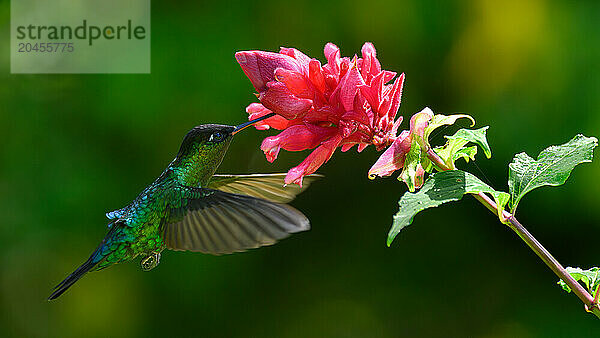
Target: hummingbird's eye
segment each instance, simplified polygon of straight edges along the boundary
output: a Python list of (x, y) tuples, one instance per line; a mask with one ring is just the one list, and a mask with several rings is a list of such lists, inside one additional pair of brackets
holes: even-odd
[(215, 132), (211, 134), (208, 141), (211, 142), (221, 142), (225, 137), (225, 135), (223, 133), (219, 132)]

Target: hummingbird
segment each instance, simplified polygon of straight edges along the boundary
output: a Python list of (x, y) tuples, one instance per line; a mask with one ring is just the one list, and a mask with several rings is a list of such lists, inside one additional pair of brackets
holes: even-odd
[(304, 214), (287, 204), (320, 175), (306, 176), (304, 186), (283, 185), (285, 174), (220, 175), (215, 174), (227, 151), (234, 135), (255, 123), (275, 115), (269, 114), (237, 126), (206, 124), (196, 126), (186, 134), (175, 158), (155, 181), (144, 189), (128, 206), (105, 214), (109, 220), (107, 235), (86, 261), (54, 288), (48, 300), (56, 299), (88, 272), (101, 270), (118, 263), (130, 261), (140, 255), (142, 270), (149, 271), (158, 265), (164, 249), (199, 252), (216, 255), (227, 254), (273, 244), (293, 233), (309, 230), (309, 221)]

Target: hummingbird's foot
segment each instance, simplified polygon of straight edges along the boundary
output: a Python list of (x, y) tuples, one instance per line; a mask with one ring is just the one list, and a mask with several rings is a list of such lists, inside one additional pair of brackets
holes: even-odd
[(161, 255), (160, 252), (152, 252), (150, 255), (145, 258), (141, 260), (141, 266), (144, 271), (149, 271), (156, 267), (159, 264)]

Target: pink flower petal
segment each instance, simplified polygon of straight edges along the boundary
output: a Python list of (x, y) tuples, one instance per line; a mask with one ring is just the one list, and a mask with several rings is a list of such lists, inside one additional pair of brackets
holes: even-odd
[(361, 52), (363, 61), (362, 62), (361, 74), (366, 83), (370, 83), (370, 82), (374, 75), (377, 75), (380, 71), (372, 68), (373, 64), (374, 66), (373, 60), (376, 59), (376, 51), (374, 46), (371, 42), (367, 42), (362, 45)]
[(289, 48), (281, 47), (280, 49), (280, 53), (291, 57), (298, 61), (301, 66), (306, 70), (308, 66), (308, 64), (311, 59), (306, 55), (300, 51), (294, 48)]
[(312, 105), (312, 100), (299, 98), (292, 94), (284, 83), (272, 81), (267, 84), (267, 89), (259, 94), (259, 99), (263, 105), (267, 108), (289, 120), (290, 120), (300, 117), (310, 109)]
[(420, 112), (415, 114), (411, 117), (410, 126), (410, 131), (412, 135), (417, 135), (422, 138), (424, 135), (424, 130), (427, 126), (429, 122), (434, 115), (430, 108), (426, 107)]
[(336, 83), (339, 78), (341, 58), (340, 57), (340, 51), (338, 47), (332, 43), (327, 43), (324, 49), (324, 54), (328, 62), (324, 67), (325, 70), (329, 72), (329, 75), (334, 76)]
[(312, 59), (309, 63), (309, 78), (313, 85), (321, 92), (325, 92), (326, 88), (325, 79), (322, 68), (321, 69), (321, 64), (317, 59)]
[(282, 68), (294, 71), (301, 72), (303, 67), (293, 58), (287, 55), (269, 52), (259, 51), (240, 51), (235, 54), (235, 57), (245, 74), (250, 80), (257, 91), (261, 92), (267, 89), (266, 87), (267, 83), (274, 80), (274, 72), (276, 68)]
[(306, 78), (303, 74), (282, 68), (277, 68), (275, 71), (275, 76), (276, 80), (284, 83), (291, 93), (301, 98), (308, 99), (312, 99), (314, 95)]
[(346, 57), (341, 58), (340, 69), (339, 74), (339, 78), (343, 77), (351, 67), (351, 64), (356, 65), (357, 61), (357, 59), (356, 54), (351, 62), (350, 59)]
[(377, 128), (382, 131), (388, 130), (389, 125), (390, 126), (387, 114), (379, 119), (379, 121), (377, 124)]
[(398, 130), (400, 126), (403, 121), (403, 116), (400, 116), (394, 123), (392, 127), (391, 133), (392, 135), (396, 135)]
[(347, 138), (351, 135), (355, 133), (358, 129), (359, 124), (354, 121), (342, 121), (344, 120), (340, 121), (339, 129), (343, 138)]
[(376, 74), (382, 70), (381, 67), (379, 60), (377, 58), (373, 58), (371, 68), (371, 72), (374, 74)]
[(391, 105), (391, 101), (389, 96), (385, 96), (381, 101), (380, 105), (377, 110), (379, 118), (380, 117), (387, 116), (389, 110)]
[(346, 152), (351, 149), (355, 144), (356, 146), (356, 143), (347, 143), (341, 146), (341, 150), (342, 152)]
[[(272, 127), (275, 129), (282, 130), (288, 127), (288, 126), (296, 124), (294, 120), (289, 121), (279, 115), (276, 115), (272, 117), (254, 124), (255, 128), (259, 130), (266, 130)], [(266, 108), (260, 103), (252, 103), (246, 108), (246, 112), (250, 115), (248, 117), (249, 121), (263, 116), (272, 113), (272, 111)]]
[(383, 76), (384, 83), (387, 83), (393, 79), (396, 75), (396, 73), (395, 72), (387, 71), (383, 71), (384, 73), (384, 78)]
[[(376, 50), (374, 46), (371, 42), (366, 42), (361, 49), (361, 53), (363, 57), (363, 65), (371, 76), (369, 80), (371, 79), (373, 75), (376, 75), (381, 72), (381, 67), (379, 62), (376, 56)], [(366, 78), (365, 79), (367, 82)]]
[(332, 60), (336, 59), (336, 56), (339, 60), (340, 50), (335, 44), (331, 43), (327, 43), (324, 48), (324, 54), (328, 62), (332, 62)]
[(337, 135), (322, 143), (319, 147), (318, 147), (299, 165), (289, 170), (284, 181), (287, 184), (295, 183), (301, 186), (302, 184), (302, 178), (315, 172), (322, 165), (329, 160), (339, 145), (342, 139), (341, 135)]
[(325, 128), (301, 124), (291, 126), (275, 136), (271, 136), (264, 139), (261, 145), (261, 150), (263, 150), (268, 161), (273, 162), (277, 157), (280, 149), (282, 148), (289, 151), (300, 151), (317, 147), (321, 142), (330, 137), (336, 132), (336, 128)]
[(308, 124), (313, 124), (319, 126), (326, 126), (324, 127), (333, 126), (340, 121), (332, 116), (336, 113), (331, 111), (333, 109), (329, 106), (324, 106), (310, 110), (302, 117), (302, 121)]
[(325, 76), (325, 82), (328, 88), (329, 89), (333, 89), (337, 87), (338, 81), (337, 77), (333, 75), (328, 74), (326, 75)]
[(392, 120), (394, 119), (397, 113), (400, 106), (404, 80), (404, 73), (402, 73), (396, 80), (394, 83), (391, 95), (392, 99), (391, 100), (391, 105), (390, 109), (388, 113), (389, 118)]
[(360, 92), (369, 104), (372, 110), (374, 106), (377, 107), (378, 105), (377, 97), (377, 93), (373, 90), (372, 90), (370, 86), (366, 85), (360, 85), (359, 88)]
[[(271, 113), (271, 111), (263, 106), (262, 104), (258, 103), (252, 103), (246, 107), (246, 111), (248, 114), (249, 121), (255, 119)], [(266, 130), (270, 128), (270, 123), (267, 121), (273, 118), (270, 118), (256, 123), (255, 122), (254, 127), (258, 130)], [(278, 116), (273, 116), (276, 117)]]
[(365, 85), (363, 80), (357, 67), (353, 65), (350, 69), (341, 80), (339, 86), (339, 97), (341, 102), (343, 106), (346, 111), (350, 111), (353, 109), (354, 99), (359, 88), (359, 86)]
[(365, 125), (369, 125), (370, 123), (367, 116), (359, 112), (354, 111), (350, 111), (342, 115), (341, 120), (348, 121), (353, 121), (361, 123)]
[(389, 176), (395, 171), (403, 168), (406, 155), (410, 151), (412, 138), (409, 131), (405, 130), (400, 135), (389, 148), (384, 151), (384, 152), (370, 169), (368, 173), (369, 178), (372, 179), (379, 177)]
[[(353, 145), (363, 143), (367, 144), (371, 144), (371, 138), (367, 135), (362, 132), (356, 132), (347, 137), (343, 138), (342, 143), (343, 144), (351, 144)], [(359, 131), (361, 126), (359, 123)]]
[(373, 79), (371, 83), (371, 87), (374, 92), (377, 93), (377, 98), (378, 102), (382, 100), (384, 85), (384, 79), (385, 73), (383, 72), (379, 72)]
[(363, 151), (366, 147), (368, 147), (369, 144), (367, 143), (360, 143), (357, 148), (357, 152), (359, 152), (359, 153)]

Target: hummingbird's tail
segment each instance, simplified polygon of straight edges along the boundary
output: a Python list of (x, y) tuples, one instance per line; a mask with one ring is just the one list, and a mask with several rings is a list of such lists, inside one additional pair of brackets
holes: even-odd
[(92, 260), (96, 253), (95, 251), (88, 260), (79, 267), (54, 288), (53, 292), (48, 298), (48, 300), (53, 300), (57, 298), (61, 295), (76, 282), (88, 272), (96, 266), (98, 262), (94, 263)]
[(107, 241), (107, 239), (111, 237), (118, 227), (116, 223), (109, 225), (110, 229), (107, 235), (102, 242), (85, 262), (61, 282), (54, 288), (52, 294), (48, 298), (48, 300), (53, 300), (57, 298), (61, 295), (88, 272), (92, 270), (98, 266), (98, 264), (102, 262), (105, 255), (102, 254), (102, 250), (104, 246)]

